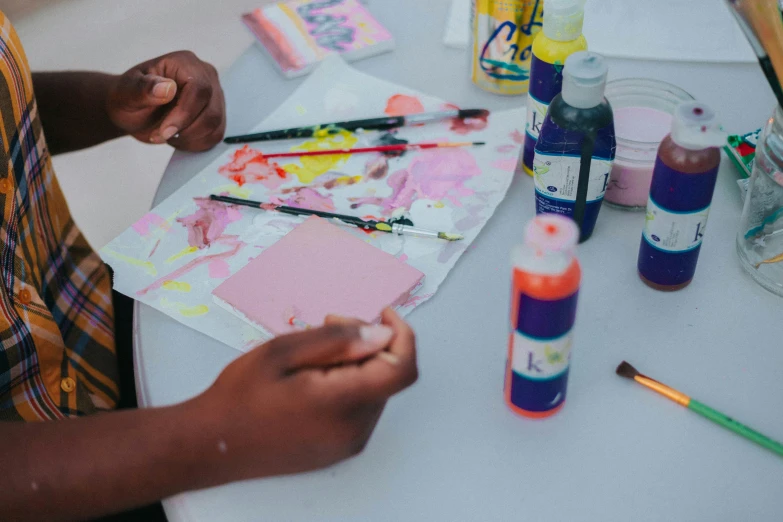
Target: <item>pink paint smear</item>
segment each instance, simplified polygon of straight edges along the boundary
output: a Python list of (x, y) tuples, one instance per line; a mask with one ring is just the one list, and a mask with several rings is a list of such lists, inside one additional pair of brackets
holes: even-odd
[(221, 253), (202, 256), (191, 261), (177, 270), (160, 278), (149, 286), (137, 292), (136, 295), (143, 296), (152, 291), (159, 289), (168, 281), (178, 280), (184, 275), (205, 264), (210, 264), (219, 261), (228, 259), (236, 255), (242, 248), (245, 244), (239, 240), (237, 236), (222, 236), (216, 240), (216, 243), (227, 245), (231, 247), (228, 251)]
[(131, 226), (139, 235), (144, 236), (148, 235), (157, 228), (161, 229), (166, 232), (170, 231), (171, 226), (167, 221), (157, 214), (152, 213), (148, 213)]
[(277, 188), (287, 181), (287, 172), (274, 162), (270, 162), (261, 152), (245, 146), (235, 151), (229, 164), (225, 165), (218, 170), (220, 174), (235, 182), (240, 187), (247, 183), (259, 183), (272, 190)]
[(429, 150), (423, 151), (413, 159), (407, 170), (400, 170), (389, 176), (387, 183), (392, 189), (392, 195), (384, 197), (351, 198), (353, 209), (363, 205), (376, 205), (381, 207), (383, 215), (390, 215), (396, 210), (402, 208), (408, 210), (417, 199), (426, 199), (434, 201), (449, 200), (457, 207), (461, 206), (460, 198), (472, 195), (474, 191), (464, 186), (465, 182), (472, 178), (480, 175), (481, 171), (472, 155), (467, 151), (460, 149), (454, 149), (447, 151)]
[(225, 279), (231, 276), (231, 272), (230, 267), (228, 263), (223, 259), (219, 259), (209, 263), (208, 268), (209, 273), (209, 277), (213, 279)]
[(285, 205), (304, 209), (314, 210), (330, 212), (335, 210), (336, 208), (331, 198), (323, 195), (313, 188), (307, 187), (302, 187), (297, 190), (292, 197), (288, 198), (284, 203)]
[(241, 219), (241, 214), (234, 206), (204, 198), (193, 198), (198, 207), (196, 212), (188, 216), (176, 220), (187, 228), (189, 245), (201, 249), (208, 247), (224, 233), (229, 224)]
[(509, 172), (515, 172), (518, 162), (518, 158), (505, 158), (496, 160), (492, 164), (493, 167), (502, 170)]

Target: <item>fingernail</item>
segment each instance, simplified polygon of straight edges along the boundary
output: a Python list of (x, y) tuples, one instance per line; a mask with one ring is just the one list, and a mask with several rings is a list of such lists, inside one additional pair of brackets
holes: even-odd
[(359, 330), (360, 336), (363, 341), (377, 347), (379, 346), (384, 347), (390, 342), (394, 334), (393, 328), (383, 325), (369, 325), (360, 327)]
[(387, 351), (382, 351), (378, 352), (377, 356), (393, 366), (399, 366), (402, 360), (396, 355)]
[(173, 86), (172, 82), (168, 81), (163, 81), (158, 83), (153, 87), (152, 92), (153, 96), (164, 99), (169, 97), (170, 92)]
[(173, 126), (169, 126), (161, 131), (160, 135), (162, 141), (167, 141), (172, 138), (176, 133), (177, 135), (178, 130), (177, 128)]

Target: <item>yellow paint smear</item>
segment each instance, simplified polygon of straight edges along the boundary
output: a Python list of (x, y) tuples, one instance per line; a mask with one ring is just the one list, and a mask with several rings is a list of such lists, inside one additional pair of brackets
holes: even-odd
[(335, 179), (334, 181), (336, 186), (349, 185), (357, 183), (361, 181), (363, 177), (359, 175), (355, 176), (343, 176)]
[(445, 207), (445, 204), (441, 201), (439, 201), (433, 204), (434, 207), (439, 209)]
[(207, 314), (209, 311), (209, 307), (205, 305), (200, 305), (190, 306), (184, 303), (171, 301), (166, 298), (162, 298), (160, 302), (164, 308), (176, 310), (181, 315), (188, 318), (201, 316)]
[(198, 247), (190, 246), (184, 249), (180, 252), (169, 257), (165, 262), (168, 264), (172, 263), (177, 260), (181, 258), (194, 253), (198, 251)]
[(299, 104), (295, 107), (296, 112), (301, 115), (305, 115), (307, 112), (307, 110), (303, 105)]
[[(298, 163), (293, 163), (281, 166), (286, 172), (295, 175), (302, 184), (310, 184), (318, 177), (337, 168), (342, 163), (348, 160), (352, 156), (348, 154), (337, 154), (335, 155), (313, 156), (305, 156), (300, 158)], [(343, 130), (333, 135), (327, 135), (328, 129), (316, 132), (317, 138), (303, 143), (291, 149), (292, 152), (351, 148), (358, 143), (358, 139), (353, 133)]]
[(214, 193), (219, 194), (227, 193), (235, 197), (243, 199), (249, 199), (253, 194), (252, 188), (246, 185), (241, 187), (235, 184), (230, 185), (226, 185), (218, 187), (215, 189)]
[(376, 225), (376, 229), (381, 231), (390, 232), (392, 231), (392, 227), (389, 225), (385, 223), (379, 223)]
[(152, 262), (138, 259), (131, 257), (109, 249), (104, 249), (103, 252), (119, 260), (134, 266), (144, 268), (147, 273), (152, 276), (157, 276), (157, 270), (155, 266)]
[(179, 310), (180, 314), (185, 317), (195, 317), (204, 315), (209, 312), (209, 307), (205, 305), (200, 305), (192, 307), (184, 307)]
[(191, 291), (191, 285), (185, 282), (169, 281), (165, 281), (162, 286), (165, 290), (182, 292), (187, 293)]

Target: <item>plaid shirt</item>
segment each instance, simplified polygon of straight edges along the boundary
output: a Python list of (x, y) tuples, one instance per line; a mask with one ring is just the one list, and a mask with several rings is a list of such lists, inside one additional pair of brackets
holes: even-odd
[(73, 221), (54, 173), (37, 109), (29, 66), (17, 35), (6, 16), (0, 11), (0, 210), (2, 217), (0, 228), (0, 412), (0, 420), (46, 420), (77, 416), (115, 407), (119, 393), (110, 277), (105, 266), (90, 247)]

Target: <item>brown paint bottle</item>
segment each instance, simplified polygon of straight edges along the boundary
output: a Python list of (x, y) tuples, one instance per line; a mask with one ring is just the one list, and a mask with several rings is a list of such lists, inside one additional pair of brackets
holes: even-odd
[(674, 115), (672, 131), (663, 141), (659, 148), (648, 201), (646, 222), (641, 243), (638, 261), (639, 276), (647, 285), (658, 290), (673, 291), (681, 289), (689, 285), (694, 275), (706, 226), (721, 159), (720, 147), (725, 141), (725, 135), (720, 129), (715, 113), (707, 106), (698, 102), (687, 102), (679, 106)]

